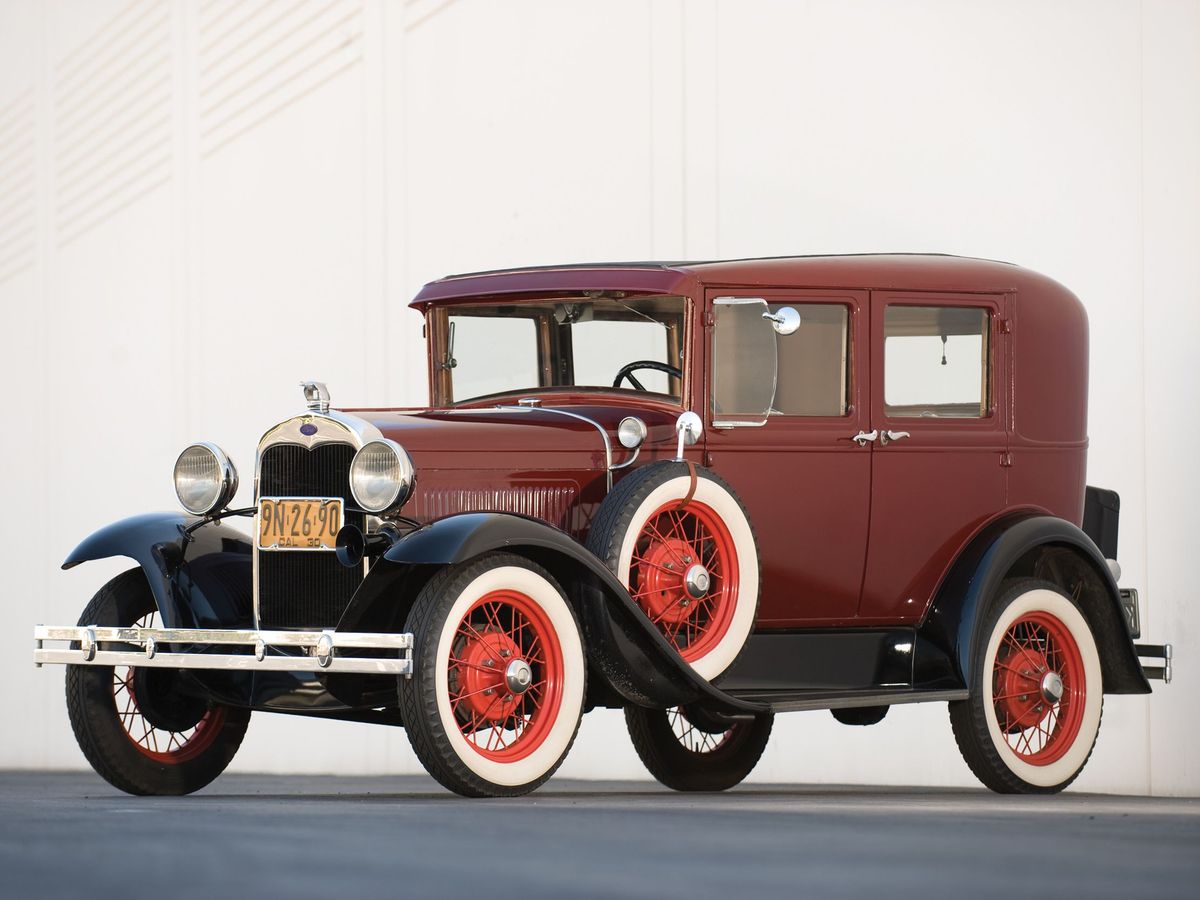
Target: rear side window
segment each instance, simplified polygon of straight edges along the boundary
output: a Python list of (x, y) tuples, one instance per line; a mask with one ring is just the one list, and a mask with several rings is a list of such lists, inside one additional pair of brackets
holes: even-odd
[(990, 404), (989, 310), (982, 308), (891, 305), (886, 308), (884, 327), (884, 377), (885, 413), (891, 417), (978, 418), (988, 415)]

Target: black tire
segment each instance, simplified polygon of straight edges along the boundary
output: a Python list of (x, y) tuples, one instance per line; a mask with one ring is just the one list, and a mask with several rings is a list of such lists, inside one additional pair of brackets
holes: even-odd
[[(250, 710), (216, 705), (175, 690), (176, 670), (153, 668), (131, 669), (84, 665), (68, 665), (65, 678), (68, 713), (79, 747), (97, 773), (116, 788), (134, 795), (185, 795), (204, 787), (223, 772), (236, 753), (248, 727)], [(111, 580), (92, 598), (78, 624), (129, 627), (156, 613), (156, 605), (142, 570), (132, 569)], [(147, 729), (140, 740), (132, 733)], [(138, 684), (145, 699), (137, 700)], [(152, 706), (145, 695), (154, 697)]]
[(749, 721), (739, 721), (723, 732), (707, 730), (720, 726), (710, 725), (703, 728), (693, 725), (681, 709), (663, 710), (629, 706), (625, 708), (626, 723), (634, 747), (648, 771), (664, 786), (680, 792), (715, 792), (730, 789), (745, 779), (755, 767), (767, 745), (773, 724), (774, 714), (762, 714)]
[[(1073, 602), (1055, 584), (1032, 577), (1006, 580), (986, 612), (974, 650), (975, 665), (968, 699), (949, 703), (949, 714), (957, 745), (969, 768), (985, 786), (999, 793), (1049, 794), (1059, 792), (1076, 779), (1090, 757), (1099, 731), (1103, 702), (1099, 654), (1087, 621)], [(1063, 681), (1053, 683), (1055, 674)]]
[[(441, 570), (421, 590), (407, 619), (406, 630), (414, 635), (414, 674), (399, 679), (399, 704), (412, 748), (430, 775), (449, 790), (467, 797), (508, 797), (529, 794), (552, 776), (573, 744), (580, 723), (586, 691), (586, 660), (577, 620), (559, 585), (544, 568), (513, 554), (493, 552)], [(520, 659), (529, 663), (529, 686), (516, 690), (508, 686), (507, 671)], [(503, 634), (517, 641), (504, 644)]]
[[(686, 464), (668, 460), (641, 467), (622, 479), (601, 505), (588, 534), (586, 546), (620, 578), (648, 617), (698, 674), (712, 682), (731, 667), (743, 651), (756, 619), (761, 583), (756, 537), (744, 505), (728, 483), (707, 468), (695, 467), (696, 485), (694, 494), (690, 493), (691, 475)], [(701, 517), (691, 519), (692, 534), (699, 536), (695, 522), (705, 522), (712, 539), (691, 541), (693, 555), (672, 554), (663, 548), (663, 563), (683, 570), (703, 557), (706, 577), (712, 577), (708, 592), (698, 597), (688, 594), (681, 575), (678, 585), (647, 592), (632, 558), (636, 552), (657, 553), (664, 542), (648, 535), (654, 507), (686, 498), (690, 503), (675, 509)], [(720, 547), (736, 563), (738, 578), (721, 579), (707, 555)], [(647, 573), (663, 567), (647, 561)]]

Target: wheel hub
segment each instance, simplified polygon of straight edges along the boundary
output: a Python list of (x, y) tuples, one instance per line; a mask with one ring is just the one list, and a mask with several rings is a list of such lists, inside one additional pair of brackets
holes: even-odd
[(1008, 730), (1015, 733), (1031, 728), (1043, 719), (1049, 707), (1058, 702), (1062, 695), (1063, 685), (1061, 677), (1050, 668), (1042, 652), (1026, 648), (1019, 652), (1005, 652), (997, 656), (999, 668), (994, 695), (997, 699), (997, 706), (1005, 714), (1010, 725)]
[(169, 669), (140, 667), (133, 670), (130, 688), (139, 713), (155, 728), (171, 732), (181, 732), (196, 727), (207, 711), (207, 704), (202, 699), (182, 693), (179, 689), (179, 674)]
[(655, 540), (647, 553), (643, 584), (646, 592), (640, 598), (651, 618), (661, 623), (675, 624), (686, 620), (692, 611), (693, 602), (707, 593), (707, 586), (698, 594), (693, 592), (698, 586), (698, 578), (693, 577), (693, 569), (704, 573), (704, 581), (708, 582), (708, 574), (704, 567), (695, 563), (696, 553), (689, 543), (675, 536), (664, 540)]
[(460, 682), (462, 704), (471, 712), (489, 722), (496, 722), (510, 717), (533, 681), (532, 667), (520, 655), (520, 648), (508, 635), (492, 628), (476, 632), (458, 644), (453, 655), (460, 663), (451, 663), (452, 676), (456, 674)]

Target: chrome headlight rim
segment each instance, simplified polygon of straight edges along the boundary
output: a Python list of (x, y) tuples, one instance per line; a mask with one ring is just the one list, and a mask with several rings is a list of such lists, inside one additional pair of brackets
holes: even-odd
[[(355, 502), (360, 509), (370, 514), (385, 517), (399, 511), (410, 498), (414, 490), (416, 479), (415, 467), (409, 454), (399, 443), (387, 438), (377, 438), (364, 443), (356, 453), (351, 463), (349, 474), (350, 491)], [(373, 502), (366, 502), (360, 492), (359, 478), (372, 473), (361, 473), (362, 467), (369, 464), (372, 454), (386, 451), (395, 466), (394, 477), (389, 479), (391, 491)]]
[[(202, 441), (190, 444), (182, 450), (176, 460), (173, 472), (173, 482), (180, 505), (190, 514), (198, 516), (206, 516), (227, 507), (236, 493), (239, 485), (239, 478), (236, 468), (228, 454), (219, 446), (210, 442)], [(208, 453), (216, 466), (218, 477), (215, 482), (216, 492), (207, 504), (189, 504), (180, 489), (179, 478), (179, 470), (180, 464), (188, 453), (197, 450)]]

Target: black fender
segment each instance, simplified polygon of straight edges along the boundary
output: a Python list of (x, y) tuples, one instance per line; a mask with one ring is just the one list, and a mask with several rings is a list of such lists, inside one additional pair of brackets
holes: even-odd
[(1104, 693), (1149, 693), (1151, 689), (1143, 673), (1121, 609), (1118, 588), (1099, 548), (1081, 529), (1072, 523), (1050, 515), (1018, 514), (992, 522), (961, 552), (939, 589), (918, 634), (944, 651), (953, 661), (964, 684), (969, 685), (977, 663), (978, 632), (988, 605), (1005, 578), (1021, 575), (1037, 575), (1053, 581), (1064, 563), (1071, 568), (1082, 590), (1077, 601), (1094, 634), (1100, 654)]
[(451, 516), (413, 530), (397, 540), (373, 565), (338, 627), (342, 630), (381, 628), (386, 620), (397, 627), (419, 589), (438, 568), (467, 561), (486, 552), (502, 550), (524, 556), (549, 570), (563, 587), (579, 619), (593, 671), (601, 675), (609, 687), (628, 702), (664, 707), (695, 703), (725, 715), (742, 716), (764, 711), (765, 707), (733, 698), (697, 675), (651, 623), (606, 565), (566, 533), (534, 518), (514, 514), (480, 512)]
[(252, 549), (248, 536), (219, 522), (205, 524), (186, 535), (185, 528), (202, 520), (182, 513), (147, 513), (115, 522), (93, 533), (76, 547), (61, 565), (64, 570), (88, 561), (121, 556), (133, 559), (143, 570), (158, 607), (164, 628), (250, 628), (253, 620)]

